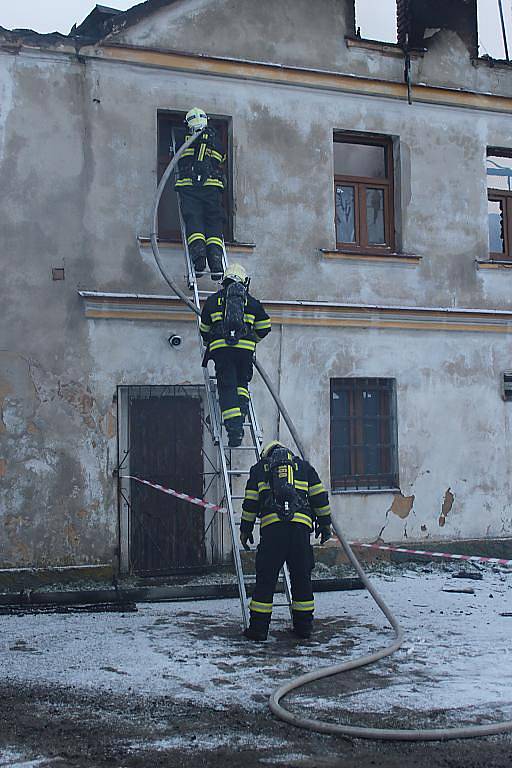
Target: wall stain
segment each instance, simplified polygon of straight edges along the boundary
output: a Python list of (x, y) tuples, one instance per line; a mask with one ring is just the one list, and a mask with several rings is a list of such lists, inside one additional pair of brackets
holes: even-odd
[(454, 502), (455, 497), (450, 488), (448, 488), (445, 493), (440, 516), (438, 522), (440, 527), (444, 526), (446, 521), (446, 517), (451, 510)]

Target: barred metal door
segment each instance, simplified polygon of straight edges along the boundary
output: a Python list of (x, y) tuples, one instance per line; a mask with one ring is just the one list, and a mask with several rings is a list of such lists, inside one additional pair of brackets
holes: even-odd
[[(138, 397), (136, 392), (129, 400), (130, 474), (197, 496), (203, 496), (201, 402), (199, 398), (156, 393), (154, 388), (149, 397), (141, 391)], [(133, 573), (157, 575), (197, 568), (205, 563), (204, 528), (204, 510), (131, 480), (130, 492), (130, 569)]]

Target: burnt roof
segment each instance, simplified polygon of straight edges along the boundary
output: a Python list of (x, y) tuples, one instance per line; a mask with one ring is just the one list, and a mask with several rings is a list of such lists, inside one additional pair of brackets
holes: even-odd
[(73, 27), (68, 35), (64, 35), (58, 32), (48, 33), (39, 33), (30, 29), (17, 29), (9, 30), (0, 26), (0, 36), (5, 41), (12, 44), (21, 44), (25, 43), (43, 46), (78, 42), (79, 45), (89, 44), (99, 42), (112, 33), (116, 33), (137, 23), (161, 8), (173, 4), (179, 0), (146, 0), (125, 11), (121, 11), (102, 5), (96, 5), (88, 15), (80, 24)]

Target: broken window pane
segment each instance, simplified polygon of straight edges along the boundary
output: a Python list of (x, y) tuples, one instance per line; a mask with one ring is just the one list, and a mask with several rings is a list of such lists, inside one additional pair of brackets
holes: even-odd
[(335, 141), (334, 146), (334, 168), (335, 176), (350, 176), (376, 178), (386, 178), (386, 151), (384, 146), (370, 145)]
[(384, 208), (384, 189), (367, 188), (366, 193), (366, 210), (368, 239), (368, 243), (380, 245), (385, 243)]
[(335, 200), (336, 210), (336, 220), (337, 242), (344, 243), (355, 243), (355, 192), (354, 187), (336, 185), (336, 192)]
[(489, 233), (489, 251), (492, 253), (504, 253), (503, 211), (503, 205), (502, 201), (496, 200), (488, 200), (488, 207)]
[(495, 155), (489, 155), (487, 158), (487, 184), (488, 188), (512, 191), (512, 158), (510, 157)]

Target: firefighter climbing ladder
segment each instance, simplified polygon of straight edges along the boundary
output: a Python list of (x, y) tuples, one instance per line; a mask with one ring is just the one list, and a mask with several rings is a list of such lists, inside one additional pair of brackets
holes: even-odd
[[(241, 557), (238, 543), (237, 526), (235, 519), (234, 501), (243, 499), (243, 495), (233, 493), (233, 481), (248, 472), (248, 470), (234, 468), (234, 460), (244, 452), (255, 455), (256, 462), (260, 457), (262, 446), (262, 433), (257, 418), (252, 398), (249, 401), (249, 409), (245, 426), (249, 426), (250, 445), (242, 445), (236, 448), (230, 448), (225, 445), (222, 429), (222, 417), (218, 399), (216, 378), (208, 364), (203, 370), (206, 395), (210, 420), (210, 427), (214, 444), (218, 450), (220, 475), (223, 484), (231, 536), (235, 569), (237, 578), (244, 628), (248, 628), (249, 620), (245, 582)], [(200, 298), (197, 280), (188, 247), (184, 221), (178, 195), (178, 211), (187, 272), (187, 281), (196, 315), (199, 350), (202, 350), (202, 338), (199, 331), (200, 321)], [(283, 590), (291, 615), (291, 587), (288, 569), (286, 565), (282, 568)], [(229, 265), (223, 240), (222, 249), (222, 258), (223, 270)], [(174, 131), (172, 131), (172, 146), (174, 158), (180, 157), (176, 150)], [(199, 133), (192, 137), (196, 139)]]

